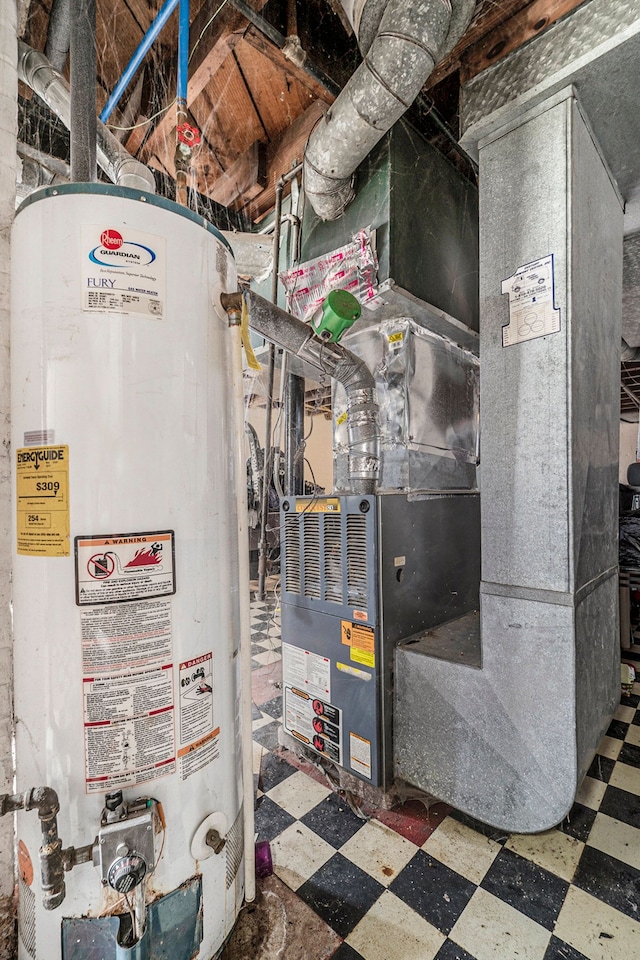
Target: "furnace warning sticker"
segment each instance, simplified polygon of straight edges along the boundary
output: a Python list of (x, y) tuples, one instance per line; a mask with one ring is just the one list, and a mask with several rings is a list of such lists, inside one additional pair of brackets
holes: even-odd
[(560, 310), (554, 306), (554, 254), (545, 257), (519, 267), (513, 275), (502, 282), (502, 294), (509, 294), (509, 323), (502, 328), (502, 345), (505, 347), (559, 332), (560, 328)]
[(88, 605), (126, 602), (175, 594), (175, 547), (173, 530), (75, 538), (76, 582), (76, 603), (81, 606)]
[(286, 685), (285, 690), (283, 718), (285, 730), (297, 739), (337, 763), (342, 764), (342, 711), (325, 700), (312, 697), (303, 691)]
[(350, 649), (350, 660), (372, 668), (375, 667), (375, 655), (373, 651), (367, 651), (353, 647)]
[(331, 700), (330, 665), (330, 659), (299, 648), (283, 642), (282, 647), (283, 675), (283, 683), (299, 689), (311, 696), (327, 700)]
[(349, 736), (350, 758), (350, 763), (353, 771), (371, 780), (371, 743), (369, 740), (350, 732)]
[(66, 557), (70, 555), (69, 486), (69, 446), (42, 446), (17, 449), (16, 459), (17, 549), (18, 554), (39, 557)]
[(164, 238), (131, 229), (124, 225), (95, 224), (83, 226), (81, 235), (82, 249), (81, 271), (82, 283), (82, 311), (96, 313), (107, 313), (160, 319), (164, 316), (166, 301), (166, 259)]
[(341, 640), (342, 644), (365, 651), (373, 653), (375, 646), (375, 636), (373, 628), (356, 623), (342, 620), (341, 623)]
[(175, 772), (176, 759), (175, 754), (173, 682), (173, 665), (169, 662), (157, 669), (114, 676), (83, 677), (86, 793), (95, 793), (144, 783)]
[(337, 498), (327, 498), (325, 499), (296, 499), (295, 509), (297, 513), (340, 513), (340, 500)]

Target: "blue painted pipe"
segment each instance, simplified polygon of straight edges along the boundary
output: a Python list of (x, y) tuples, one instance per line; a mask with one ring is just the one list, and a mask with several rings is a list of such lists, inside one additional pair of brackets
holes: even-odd
[[(179, 2), (181, 3), (181, 18), (183, 5), (187, 7), (187, 48), (188, 46), (188, 3), (184, 3), (184, 0), (165, 0), (165, 2), (147, 31), (111, 94), (100, 115), (100, 119), (103, 123), (107, 121), (146, 54)], [(186, 96), (186, 80), (185, 82), (185, 98)]]
[(189, 35), (190, 5), (190, 0), (179, 0), (178, 58), (177, 87), (177, 100), (179, 104), (182, 102), (186, 105), (187, 95), (188, 73)]

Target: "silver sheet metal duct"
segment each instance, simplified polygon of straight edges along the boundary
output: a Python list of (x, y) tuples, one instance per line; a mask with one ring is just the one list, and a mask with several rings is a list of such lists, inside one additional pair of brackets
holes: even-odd
[(464, 32), (475, 7), (475, 0), (345, 0), (342, 4), (358, 37), (364, 60), (330, 109), (311, 134), (305, 153), (304, 170), (305, 191), (316, 213), (325, 221), (339, 218), (353, 197), (353, 173), (374, 146), (412, 104), (436, 64)]
[[(482, 573), (480, 615), (412, 645), (402, 643), (395, 651), (395, 697), (396, 775), (482, 821), (511, 832), (528, 833), (549, 829), (566, 817), (619, 700), (617, 500), (619, 387), (623, 212), (620, 198), (574, 89), (569, 86), (533, 107), (519, 97), (513, 75), (505, 79), (505, 95), (514, 98), (510, 117), (486, 134), (495, 116), (480, 97), (466, 100), (479, 118), (465, 137), (480, 146), (480, 256), (482, 495)], [(507, 292), (521, 270), (533, 276), (540, 257), (549, 259), (553, 296), (548, 302), (558, 321), (541, 334), (530, 329)], [(475, 638), (479, 666), (455, 659), (456, 648), (470, 636)], [(505, 334), (506, 326), (518, 329), (518, 341)], [(438, 638), (446, 653), (433, 649)]]
[[(477, 489), (477, 466), (479, 458), (479, 363), (477, 357), (447, 339), (431, 333), (409, 318), (403, 317), (394, 320), (372, 321), (348, 333), (342, 341), (351, 351), (363, 359), (376, 382), (380, 436), (380, 469), (378, 493), (403, 491), (467, 491)], [(348, 415), (343, 387), (336, 381), (333, 392), (334, 491), (342, 493), (348, 490)]]
[(621, 362), (638, 362), (640, 359), (640, 347), (633, 347), (628, 344), (624, 338), (621, 339)]
[[(63, 76), (54, 69), (43, 54), (33, 49), (19, 39), (18, 44), (18, 71), (19, 79), (30, 87), (53, 111), (69, 130), (71, 123), (71, 98), (69, 86)], [(150, 193), (155, 193), (155, 182), (152, 172), (143, 164), (130, 155), (126, 149), (104, 125), (98, 121), (97, 128), (97, 162), (107, 175), (116, 185), (144, 191)]]
[[(346, 390), (349, 434), (349, 481), (352, 492), (358, 494), (375, 494), (380, 466), (380, 441), (375, 380), (364, 362), (341, 345), (320, 340), (309, 326), (253, 292), (245, 292), (244, 297), (248, 306), (250, 326), (261, 335), (341, 383)], [(242, 310), (243, 293), (221, 295), (221, 303), (226, 312)]]

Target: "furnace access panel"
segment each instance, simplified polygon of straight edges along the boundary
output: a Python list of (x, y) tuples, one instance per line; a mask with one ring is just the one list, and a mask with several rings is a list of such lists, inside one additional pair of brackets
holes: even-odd
[(371, 496), (347, 495), (317, 498), (285, 498), (281, 505), (283, 724), (286, 732), (308, 747), (374, 786), (386, 787), (393, 777), (392, 730), (393, 657), (396, 643), (477, 607), (479, 576), (479, 497), (475, 494), (425, 496), (417, 499), (401, 494)]
[(281, 507), (282, 589), (283, 725), (289, 734), (341, 766), (375, 785), (380, 782), (379, 697), (381, 662), (377, 631), (376, 499), (370, 496), (343, 496), (317, 499), (287, 498)]

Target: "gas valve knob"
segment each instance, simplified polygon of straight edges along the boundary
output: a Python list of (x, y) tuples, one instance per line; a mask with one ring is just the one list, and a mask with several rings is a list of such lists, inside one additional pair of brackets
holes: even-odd
[(123, 802), (123, 795), (122, 791), (119, 791), (105, 795), (105, 808), (113, 813)]
[(110, 886), (121, 894), (127, 894), (142, 882), (147, 872), (147, 863), (143, 857), (135, 853), (131, 853), (114, 860), (108, 870), (107, 879)]

